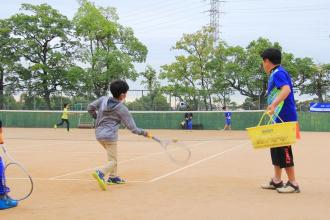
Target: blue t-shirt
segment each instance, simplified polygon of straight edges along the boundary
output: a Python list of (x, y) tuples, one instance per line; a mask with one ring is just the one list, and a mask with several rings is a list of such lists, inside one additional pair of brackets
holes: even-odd
[(230, 112), (225, 112), (224, 114), (226, 119), (228, 120), (232, 119), (231, 118), (232, 113)]
[[(284, 122), (293, 121), (297, 121), (297, 116), (295, 103), (291, 78), (289, 74), (282, 66), (277, 66), (271, 73), (268, 83), (268, 97), (267, 102), (269, 106), (275, 99), (279, 94), (282, 87), (286, 85), (290, 86), (291, 91), (287, 98), (279, 104), (275, 110), (275, 111)], [(281, 122), (280, 119), (275, 116), (276, 118), (276, 122)]]

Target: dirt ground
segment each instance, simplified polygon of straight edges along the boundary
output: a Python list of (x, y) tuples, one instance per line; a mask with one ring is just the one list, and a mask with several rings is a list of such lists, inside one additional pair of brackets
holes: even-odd
[(6, 147), (14, 158), (25, 165), (34, 179), (35, 189), (30, 198), (20, 203), (18, 207), (0, 211), (0, 220), (38, 220), (115, 219), (186, 220), (203, 219), (242, 220), (253, 219), (278, 220), (313, 220), (330, 219), (330, 150), (329, 133), (303, 132), (302, 139), (294, 146), (294, 151), (297, 179), (302, 190), (300, 194), (283, 195), (274, 191), (260, 189), (260, 184), (269, 180), (272, 175), (272, 168), (269, 150), (253, 150), (245, 131), (208, 131), (152, 130), (154, 134), (164, 138), (176, 137), (191, 149), (192, 157), (188, 164), (179, 166), (172, 163), (155, 142), (132, 134), (126, 130), (120, 130), (119, 153), (119, 174), (127, 180), (127, 184), (121, 185), (109, 186), (107, 191), (101, 191), (91, 176), (93, 170), (105, 163), (106, 155), (101, 146), (96, 142), (93, 130), (72, 129), (69, 134), (63, 129), (41, 129), (5, 128)]

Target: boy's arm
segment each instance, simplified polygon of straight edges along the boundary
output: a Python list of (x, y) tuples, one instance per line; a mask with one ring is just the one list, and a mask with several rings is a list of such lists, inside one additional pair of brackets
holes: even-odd
[(97, 118), (97, 110), (99, 109), (101, 102), (103, 98), (104, 97), (102, 97), (98, 99), (88, 105), (87, 110), (90, 115), (95, 119)]
[(125, 126), (126, 127), (133, 133), (139, 135), (143, 135), (147, 137), (148, 135), (148, 133), (142, 129), (137, 127), (134, 120), (132, 116), (126, 107), (122, 107), (118, 113), (119, 115), (121, 120)]
[(281, 92), (279, 94), (275, 99), (267, 108), (267, 109), (270, 114), (274, 114), (276, 108), (280, 103), (286, 99), (291, 92), (290, 86), (289, 85), (285, 85), (281, 87)]
[(292, 91), (291, 92), (290, 84), (290, 80), (287, 75), (284, 72), (280, 71), (276, 73), (273, 76), (274, 83), (277, 88), (280, 89), (280, 93), (278, 95), (274, 100), (267, 108), (267, 109), (270, 114), (274, 114), (276, 108), (281, 102), (285, 100)]

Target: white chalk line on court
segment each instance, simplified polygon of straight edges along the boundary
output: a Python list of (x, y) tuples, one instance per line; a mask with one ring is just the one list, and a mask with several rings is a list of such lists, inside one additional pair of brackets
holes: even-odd
[[(71, 172), (65, 174), (52, 177), (49, 178), (49, 180), (52, 180), (60, 178), (77, 174), (83, 173), (85, 172), (94, 170), (99, 168), (103, 166), (104, 165), (100, 165), (100, 166), (85, 169)], [(167, 152), (163, 151), (161, 151), (159, 152), (153, 153), (146, 155), (133, 158), (119, 162), (118, 164), (122, 164), (137, 160), (152, 157), (156, 155), (164, 154)], [(197, 142), (199, 143), (189, 145), (189, 149), (195, 147), (205, 144), (202, 142)]]
[(150, 183), (155, 182), (177, 173), (204, 162), (220, 156), (232, 151), (240, 147), (245, 145), (246, 144), (246, 140), (245, 142), (238, 145), (232, 147), (223, 151), (210, 156), (200, 160), (188, 165), (170, 172), (155, 178), (149, 180)]
[(86, 152), (82, 151), (81, 152), (73, 151), (36, 151), (20, 150), (13, 150), (9, 152), (16, 153), (62, 153), (60, 154), (66, 153), (83, 154), (104, 154), (104, 152), (90, 152), (84, 151)]
[[(243, 146), (246, 142), (243, 143), (232, 147), (224, 151), (220, 152), (216, 154), (200, 160), (186, 166), (173, 171), (158, 177), (152, 179), (148, 181), (142, 180), (128, 180), (127, 183), (151, 183), (160, 180), (177, 173), (206, 161), (222, 155), (226, 153), (234, 150), (239, 147)], [(61, 177), (82, 173), (93, 170), (98, 168), (100, 167), (93, 167), (95, 168), (90, 168), (74, 172), (72, 172), (62, 175), (49, 178), (33, 178), (33, 180), (48, 181), (73, 181), (90, 182), (94, 182), (95, 180), (90, 179), (68, 178), (64, 178), (58, 179)], [(162, 154), (166, 152), (161, 151), (163, 152), (159, 152), (139, 157), (134, 158), (127, 160), (121, 162), (121, 164), (127, 162), (140, 159), (143, 158), (151, 157), (158, 154)], [(13, 180), (26, 180), (29, 178), (7, 178), (8, 180), (12, 179)], [(205, 144), (203, 143), (198, 143), (194, 145), (192, 146), (195, 147)]]
[[(47, 138), (37, 138), (19, 137), (7, 137), (7, 139), (20, 140), (28, 140), (47, 141), (69, 141), (73, 142), (80, 141), (85, 141), (94, 142), (97, 140), (93, 139), (65, 139)], [(179, 140), (184, 142), (188, 141), (190, 142), (199, 141), (211, 141), (234, 140), (240, 140), (242, 139), (232, 138), (234, 139), (222, 138), (213, 138), (209, 139), (181, 139)], [(122, 139), (119, 140), (122, 142), (149, 142), (145, 140), (144, 140)], [(227, 130), (224, 129), (221, 129), (217, 131), (220, 133), (221, 133)]]
[[(104, 154), (104, 151), (94, 152), (96, 151), (60, 151), (48, 150), (44, 151), (38, 150), (12, 150), (9, 152), (14, 153), (59, 153), (63, 154), (64, 153), (83, 154)], [(210, 139), (199, 139), (193, 140), (195, 139), (187, 140), (178, 140), (181, 142), (187, 142), (185, 143), (194, 142), (199, 142), (194, 144), (189, 144), (189, 148), (192, 147), (202, 141), (205, 142), (227, 141), (234, 141), (232, 140), (242, 141), (242, 139), (224, 139), (216, 138), (212, 138)], [(156, 153), (151, 153), (147, 155), (155, 155), (164, 153), (162, 152), (158, 152)], [(148, 156), (146, 155), (145, 155), (141, 157)], [(135, 160), (135, 158), (132, 159)], [(126, 162), (130, 160), (125, 161)]]
[[(59, 175), (54, 177), (48, 178), (51, 180), (57, 179), (59, 178), (68, 176), (82, 173), (89, 171), (91, 171), (99, 168), (103, 166), (104, 165), (100, 165), (100, 166), (85, 169), (71, 172), (61, 175)], [(163, 152), (156, 152), (158, 153), (154, 153), (146, 155), (133, 158), (119, 162), (118, 164), (121, 164), (136, 160), (146, 158), (151, 157), (158, 154), (160, 154)]]
[[(32, 180), (41, 181), (72, 181), (89, 182), (95, 182), (95, 180), (89, 179), (70, 178), (61, 179), (57, 179), (41, 178), (32, 178)], [(146, 181), (140, 180), (126, 180), (126, 183), (146, 183)], [(5, 178), (8, 180), (29, 180), (29, 178)]]

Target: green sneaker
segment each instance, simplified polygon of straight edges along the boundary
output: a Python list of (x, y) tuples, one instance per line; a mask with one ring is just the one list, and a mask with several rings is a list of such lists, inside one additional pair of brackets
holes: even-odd
[(100, 188), (104, 191), (107, 189), (106, 186), (105, 180), (104, 179), (104, 175), (101, 171), (97, 170), (93, 173), (92, 174), (93, 178), (95, 178), (98, 183)]

